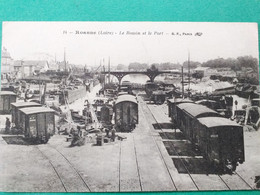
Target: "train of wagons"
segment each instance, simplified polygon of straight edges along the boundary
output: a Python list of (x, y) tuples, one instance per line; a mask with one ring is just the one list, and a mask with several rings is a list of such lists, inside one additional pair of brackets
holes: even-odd
[(240, 162), (241, 165), (245, 161), (243, 127), (239, 125), (235, 122), (223, 117), (215, 111), (203, 105), (197, 104), (192, 101), (188, 99), (181, 99), (176, 98), (168, 100), (168, 112), (175, 127), (178, 127), (184, 134), (187, 139), (197, 148), (201, 151), (204, 157), (208, 162), (216, 167), (221, 170), (226, 170), (228, 169), (234, 171)]

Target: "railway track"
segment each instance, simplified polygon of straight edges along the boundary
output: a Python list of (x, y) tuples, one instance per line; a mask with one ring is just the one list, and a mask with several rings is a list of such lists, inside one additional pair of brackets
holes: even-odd
[[(236, 172), (234, 172), (234, 174), (227, 176), (218, 174), (212, 175), (215, 177), (218, 177), (220, 182), (221, 181), (223, 185), (223, 189), (229, 190), (244, 189), (252, 190), (253, 188), (243, 177)], [(199, 178), (198, 176), (191, 173), (190, 172), (187, 166), (183, 160), (181, 155), (179, 154), (174, 145), (173, 142), (168, 142), (168, 143), (170, 147), (177, 155), (177, 157), (180, 161), (182, 165), (185, 169), (190, 178), (198, 190), (205, 190), (205, 189), (202, 184), (201, 186), (199, 179), (207, 175), (201, 175)], [(164, 104), (162, 107), (164, 108), (161, 112), (160, 109), (158, 109), (154, 110), (150, 108), (152, 106), (149, 106), (145, 103), (146, 106), (152, 116), (153, 119), (155, 123), (158, 126), (158, 130), (162, 133), (164, 137), (168, 140), (173, 139), (169, 137), (165, 131), (163, 131), (163, 128), (157, 118), (163, 117), (161, 118), (167, 117), (167, 113), (165, 111)], [(213, 180), (213, 181), (217, 179), (215, 178), (211, 179)], [(235, 184), (233, 183), (237, 182), (240, 184)], [(234, 178), (234, 182), (233, 181)]]
[[(154, 139), (153, 137), (154, 142), (155, 142), (158, 149), (166, 167), (169, 173), (169, 175), (171, 175), (168, 168), (167, 164), (164, 159), (163, 157), (162, 150), (161, 152), (159, 145), (158, 147), (158, 143)], [(188, 173), (188, 174), (197, 190), (199, 190), (199, 189), (196, 183), (191, 176), (191, 175), (188, 170), (184, 163), (182, 161), (182, 165), (183, 164), (185, 168)], [(145, 107), (149, 110), (151, 115), (156, 122), (160, 128), (161, 128), (160, 126), (160, 125), (153, 114), (150, 109), (144, 101), (144, 103)], [(171, 176), (172, 182), (173, 182), (176, 189), (178, 192), (178, 189), (172, 177)], [(174, 147), (172, 147), (178, 156), (178, 158), (180, 157)], [(162, 132), (166, 135), (162, 130), (162, 128), (161, 131)]]
[(49, 163), (55, 172), (55, 173), (59, 179), (66, 193), (67, 192), (68, 192), (66, 187), (64, 183), (62, 178), (61, 177), (59, 173), (55, 167), (50, 159), (40, 150), (38, 146), (35, 146), (35, 147), (42, 155), (46, 160), (48, 160)]
[[(67, 192), (91, 192), (91, 189), (82, 176), (69, 160), (56, 148), (49, 146), (44, 145), (40, 147), (39, 146), (35, 146), (35, 147), (50, 164), (60, 181), (66, 193)], [(44, 150), (47, 149), (47, 151)]]
[(242, 180), (243, 180), (248, 187), (252, 190), (254, 189), (241, 175), (235, 171), (234, 173)]
[(138, 161), (137, 158), (137, 153), (135, 145), (135, 140), (133, 136), (134, 148), (134, 150), (136, 162), (137, 168), (138, 178), (139, 180), (140, 190), (143, 191), (143, 188), (141, 180), (140, 171), (138, 167), (139, 167)]

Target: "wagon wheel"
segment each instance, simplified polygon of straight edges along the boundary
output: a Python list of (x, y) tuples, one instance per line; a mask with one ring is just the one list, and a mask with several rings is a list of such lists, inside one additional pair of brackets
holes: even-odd
[(232, 171), (235, 171), (237, 166), (237, 163), (236, 162), (232, 162)]
[(49, 139), (46, 139), (42, 140), (42, 143), (45, 144), (49, 141)]

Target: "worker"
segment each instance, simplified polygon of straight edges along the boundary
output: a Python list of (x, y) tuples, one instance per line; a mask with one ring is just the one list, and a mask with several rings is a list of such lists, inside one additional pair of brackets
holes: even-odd
[(10, 130), (11, 123), (8, 117), (6, 117), (5, 130), (7, 134), (8, 132), (9, 134)]
[(106, 137), (109, 137), (109, 130), (110, 129), (106, 128), (105, 127)]
[(116, 131), (114, 127), (113, 127), (111, 131), (111, 139), (114, 143), (116, 135)]
[(80, 126), (77, 126), (77, 133), (80, 137), (81, 134), (81, 131)]
[(234, 102), (236, 107), (236, 111), (237, 109), (238, 101), (236, 99), (235, 102)]
[(73, 137), (71, 142), (71, 146), (77, 146), (78, 145), (80, 140), (80, 136), (78, 135), (79, 134), (75, 132), (73, 135)]

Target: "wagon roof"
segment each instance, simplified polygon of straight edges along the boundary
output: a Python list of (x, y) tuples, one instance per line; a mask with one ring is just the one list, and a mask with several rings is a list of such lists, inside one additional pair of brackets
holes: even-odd
[(169, 99), (167, 100), (171, 103), (182, 103), (180, 102), (185, 103), (192, 103), (193, 101), (189, 99), (175, 98), (171, 99)]
[(204, 100), (199, 100), (195, 102), (195, 103), (199, 104), (203, 102), (207, 102), (216, 103), (218, 101), (212, 100), (202, 99)]
[(0, 95), (16, 95), (14, 92), (10, 91), (0, 91)]
[(54, 110), (46, 107), (26, 107), (28, 108), (24, 108), (20, 109), (21, 113), (22, 111), (23, 113), (28, 115), (31, 114), (43, 113), (50, 112), (54, 112)]
[(41, 106), (41, 104), (34, 102), (17, 102), (15, 103), (11, 103), (11, 105), (12, 105), (19, 108), (19, 107), (34, 106)]
[(155, 91), (154, 90), (153, 95), (165, 95), (166, 94), (165, 91), (159, 90)]
[(137, 103), (136, 97), (132, 95), (127, 94), (125, 95), (118, 96), (118, 98), (115, 103), (116, 104), (123, 102), (127, 102), (126, 101), (135, 103), (136, 105)]
[(190, 103), (184, 103), (177, 105), (180, 109), (182, 109), (190, 114), (194, 117), (196, 117), (201, 114), (206, 113), (213, 113), (217, 115), (215, 116), (220, 115), (217, 112), (203, 105)]
[(226, 118), (218, 117), (203, 117), (198, 119), (200, 123), (204, 125), (209, 128), (220, 126), (227, 126), (242, 127), (242, 126), (233, 121), (230, 120)]

